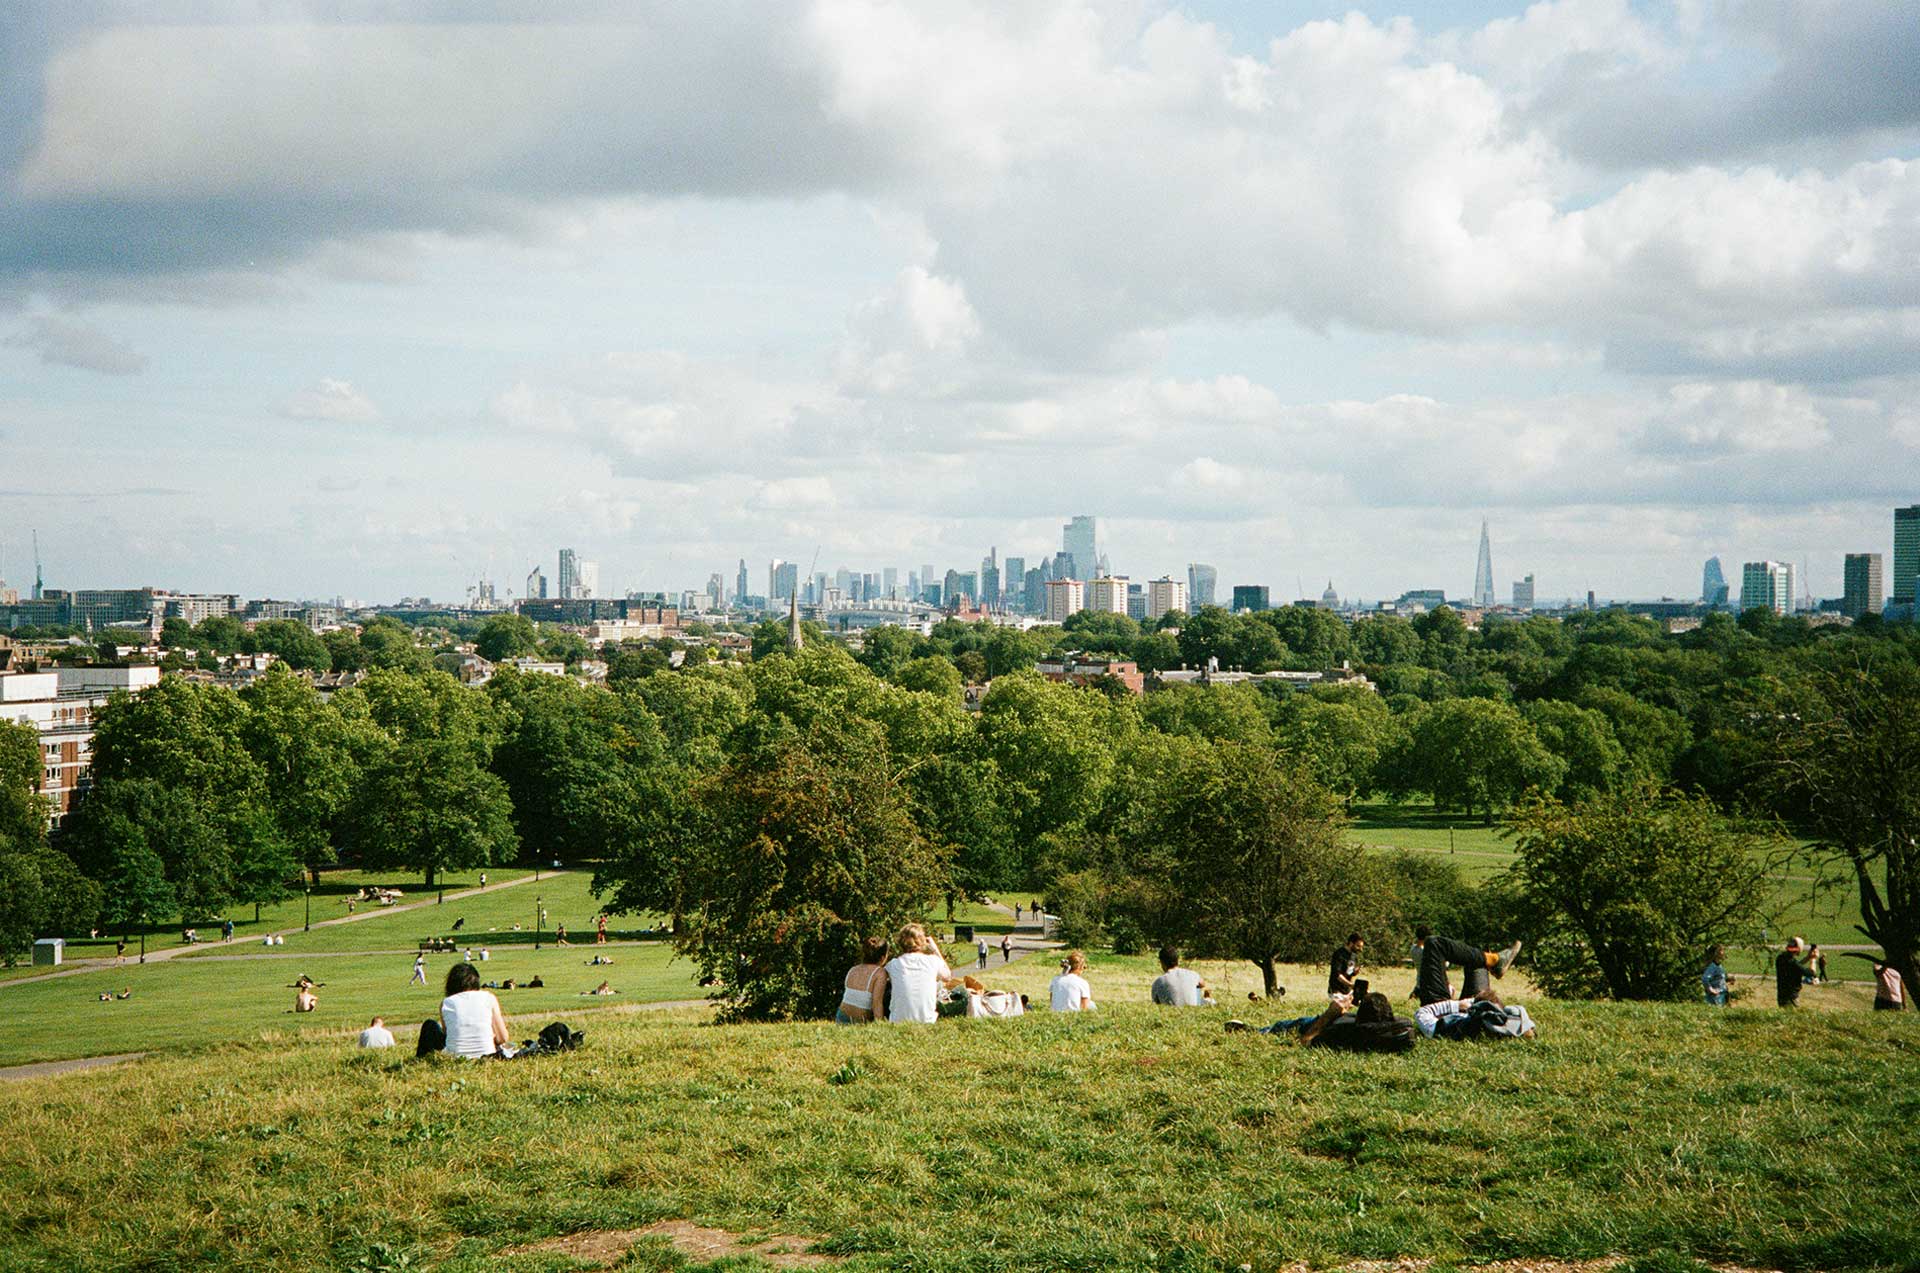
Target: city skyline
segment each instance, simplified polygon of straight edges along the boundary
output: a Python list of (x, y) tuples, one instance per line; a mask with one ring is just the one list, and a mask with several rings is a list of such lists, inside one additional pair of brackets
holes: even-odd
[(599, 593), (691, 588), (775, 558), (974, 573), (991, 549), (1035, 563), (1075, 514), (1100, 518), (1100, 551), (1137, 582), (1210, 563), (1219, 586), (1374, 598), (1422, 587), (1471, 596), (1476, 521), (1494, 527), (1493, 592), (1531, 574), (1545, 597), (1690, 597), (1704, 560), (1792, 562), (1801, 591), (1839, 597), (1846, 555), (1877, 552), (1902, 590), (1884, 509), (1913, 503), (1920, 464), (1920, 353), (1911, 300), (1920, 290), (1920, 28), (1900, 6), (1339, 3), (950, 6), (870, 14), (822, 0), (735, 14), (699, 6), (631, 19), (603, 5), (439, 7), (417, 22), (248, 19), (250, 8), (192, 2), (136, 23), (121, 6), (22, 6), (0, 61), (0, 576), (21, 587), (37, 528), (49, 587), (177, 587), (261, 595), (458, 598), (487, 572), (509, 593), (566, 543), (600, 566)]

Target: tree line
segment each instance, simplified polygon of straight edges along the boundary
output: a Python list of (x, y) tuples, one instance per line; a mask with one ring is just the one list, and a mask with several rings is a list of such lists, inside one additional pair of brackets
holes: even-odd
[[(481, 691), (460, 686), (407, 627), (383, 619), (355, 637), (367, 676), (328, 698), (283, 668), (236, 692), (175, 678), (99, 711), (92, 790), (48, 842), (30, 731), (8, 735), (0, 840), (0, 909), (11, 949), (35, 932), (146, 923), (280, 898), (332, 861), (437, 874), (529, 858), (591, 863), (616, 908), (671, 913), (680, 939), (743, 1015), (790, 1015), (818, 1007), (857, 939), (964, 895), (1043, 888), (1077, 935), (1133, 944), (1171, 940), (1261, 965), (1321, 956), (1350, 927), (1387, 942), (1414, 917), (1462, 926), (1523, 922), (1541, 939), (1541, 970), (1571, 993), (1674, 994), (1679, 954), (1650, 969), (1609, 954), (1636, 922), (1639, 946), (1670, 951), (1756, 926), (1753, 839), (1727, 818), (1780, 817), (1863, 888), (1862, 930), (1912, 970), (1919, 744), (1900, 704), (1913, 702), (1916, 642), (1910, 629), (1716, 621), (1677, 638), (1621, 614), (1463, 625), (1450, 611), (1345, 624), (1327, 613), (1297, 608), (1271, 618), (1203, 610), (1171, 634), (1105, 615), (1032, 634), (948, 621), (925, 637), (891, 628), (866, 633), (856, 657), (827, 639), (792, 655), (755, 630), (752, 662), (669, 665), (656, 643), (610, 649), (608, 686), (503, 670)], [(1050, 684), (1026, 669), (1049, 650), (1150, 637), (1208, 650), (1284, 646), (1282, 660), (1328, 667), (1352, 659), (1381, 687), (1177, 686), (1144, 696)], [(1473, 889), (1429, 859), (1366, 856), (1341, 831), (1353, 800), (1418, 795), (1510, 825), (1522, 863), (1503, 889)], [(976, 713), (964, 709), (960, 691), (979, 663), (994, 683)], [(1727, 890), (1681, 895), (1700, 879), (1725, 880)]]

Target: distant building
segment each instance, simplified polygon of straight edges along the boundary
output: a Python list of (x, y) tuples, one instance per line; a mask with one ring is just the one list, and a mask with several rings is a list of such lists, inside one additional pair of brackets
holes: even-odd
[(894, 567), (885, 567), (882, 571), (882, 590), (884, 598), (888, 600), (898, 600), (898, 569)]
[(1047, 581), (1044, 615), (1049, 622), (1059, 623), (1085, 608), (1084, 586), (1079, 580), (1068, 578)]
[(601, 595), (599, 565), (597, 561), (581, 560), (578, 564), (578, 596), (582, 598), (593, 598)]
[(1004, 561), (1001, 573), (1003, 599), (1011, 606), (1017, 608), (1024, 608), (1027, 569), (1024, 557), (1008, 556)]
[(573, 600), (579, 596), (579, 580), (578, 561), (575, 551), (570, 548), (559, 549), (557, 581), (559, 600)]
[(1920, 503), (1911, 506), (1894, 508), (1894, 531), (1892, 597), (1895, 602), (1910, 604), (1915, 603), (1917, 581), (1920, 581)]
[(1070, 653), (1039, 660), (1034, 669), (1047, 681), (1083, 686), (1109, 676), (1121, 683), (1132, 693), (1138, 695), (1144, 693), (1144, 679), (1135, 661)]
[(769, 585), (768, 595), (771, 601), (776, 601), (795, 598), (799, 583), (797, 563), (775, 559), (769, 563)]
[(1849, 618), (1857, 619), (1867, 614), (1881, 614), (1885, 598), (1882, 555), (1878, 553), (1846, 554), (1844, 561), (1844, 583), (1841, 613)]
[(1270, 609), (1270, 588), (1265, 585), (1235, 585), (1232, 591), (1232, 611), (1236, 613), (1264, 611)]
[(1518, 611), (1532, 611), (1535, 605), (1535, 576), (1530, 573), (1522, 580), (1514, 582), (1512, 588), (1512, 607)]
[(740, 558), (738, 562), (734, 605), (745, 608), (750, 592), (748, 567), (745, 558)]
[(1768, 560), (1743, 564), (1740, 609), (1745, 610), (1764, 607), (1772, 609), (1776, 614), (1785, 615), (1791, 612), (1793, 605), (1795, 572), (1793, 564)]
[(1087, 583), (1085, 595), (1085, 608), (1092, 611), (1127, 614), (1127, 592), (1129, 581), (1124, 577), (1106, 576), (1093, 579)]
[(989, 555), (982, 560), (979, 576), (979, 586), (978, 599), (983, 606), (990, 608), (997, 607), (1000, 601), (1000, 572), (996, 548), (990, 549)]
[(1484, 609), (1495, 605), (1494, 579), (1491, 560), (1489, 531), (1487, 522), (1484, 518), (1479, 542), (1473, 594), (1473, 606)]
[(1330, 578), (1320, 600), (1320, 608), (1330, 610), (1338, 610), (1341, 605), (1341, 599), (1335, 589)]
[(1447, 605), (1444, 589), (1414, 589), (1401, 594), (1396, 603), (1396, 609), (1402, 613), (1430, 611)]
[(1193, 610), (1216, 604), (1217, 570), (1213, 565), (1201, 563), (1190, 563), (1187, 569), (1189, 602)]
[(41, 792), (49, 798), (55, 823), (65, 816), (89, 782), (94, 714), (113, 692), (136, 692), (158, 683), (161, 674), (157, 667), (81, 667), (32, 672), (8, 670), (0, 664), (0, 720), (32, 725), (40, 736)]
[(1716, 556), (1707, 559), (1704, 565), (1701, 600), (1704, 605), (1714, 608), (1724, 607), (1728, 604), (1730, 588), (1723, 574), (1720, 558)]
[(1145, 619), (1156, 620), (1171, 611), (1188, 612), (1188, 592), (1187, 585), (1168, 576), (1150, 581), (1146, 586)]
[(1146, 591), (1143, 585), (1130, 582), (1127, 587), (1127, 615), (1139, 622), (1145, 622), (1147, 605)]
[(1063, 528), (1062, 550), (1072, 561), (1066, 571), (1060, 573), (1066, 577), (1086, 577), (1095, 573), (1099, 568), (1099, 557), (1097, 547), (1097, 518), (1089, 515), (1076, 515)]

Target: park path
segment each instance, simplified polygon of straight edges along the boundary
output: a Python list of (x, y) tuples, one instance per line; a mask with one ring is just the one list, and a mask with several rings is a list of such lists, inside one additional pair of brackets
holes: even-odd
[[(311, 925), (312, 929), (378, 920), (440, 904), (447, 896), (456, 900), (494, 892), (535, 882), (535, 876), (528, 876), (438, 896), (435, 900), (427, 900), (371, 910), (319, 921)], [(244, 937), (175, 946), (149, 951), (144, 961), (149, 964), (168, 960), (191, 953), (203, 958), (208, 950), (257, 944), (266, 936), (285, 936), (309, 930), (304, 925), (289, 927), (269, 933), (254, 933)], [(77, 975), (124, 965), (111, 958), (91, 958), (75, 961), (70, 965), (49, 973), (0, 981), (0, 991), (17, 986)], [(569, 873), (564, 869), (546, 871), (546, 879), (563, 877)], [(355, 951), (338, 953), (361, 955), (378, 952)], [(322, 957), (319, 952), (307, 952), (304, 957)], [(409, 949), (399, 953), (413, 954), (415, 950)], [(233, 958), (237, 956), (210, 956), (214, 958)], [(289, 957), (302, 954), (295, 950)]]
[(0, 1067), (0, 1082), (24, 1080), (78, 1071), (103, 1068), (138, 1059), (149, 1054), (143, 1052), (128, 1053)]

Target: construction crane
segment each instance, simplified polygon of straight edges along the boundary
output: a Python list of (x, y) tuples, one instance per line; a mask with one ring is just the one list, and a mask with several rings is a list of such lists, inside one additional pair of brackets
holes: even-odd
[(43, 599), (43, 576), (36, 529), (32, 534), (34, 562), (34, 582), (32, 592), (32, 599), (37, 601)]

